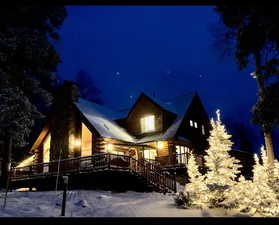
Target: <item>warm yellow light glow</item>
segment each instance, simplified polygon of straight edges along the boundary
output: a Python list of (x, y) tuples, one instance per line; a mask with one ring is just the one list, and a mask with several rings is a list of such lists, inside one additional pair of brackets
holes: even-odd
[(155, 159), (157, 155), (157, 151), (154, 149), (145, 149), (144, 152), (144, 158), (148, 160), (148, 159), (151, 160), (149, 159), (154, 160), (155, 160)]
[(50, 148), (51, 138), (51, 134), (48, 134), (48, 135), (45, 140), (43, 144), (43, 161), (44, 163), (48, 163), (50, 160)]
[(81, 141), (78, 139), (74, 141), (76, 142), (74, 143), (76, 147), (82, 146), (81, 145)]
[(107, 149), (108, 151), (112, 151), (113, 149), (113, 144), (109, 143), (107, 145)]
[(153, 115), (149, 115), (151, 116), (148, 116), (141, 118), (141, 128), (142, 132), (148, 132), (155, 131), (155, 116)]
[(157, 145), (158, 149), (163, 149), (164, 147), (164, 143), (161, 141), (159, 141)]
[(16, 168), (21, 167), (23, 167), (28, 166), (32, 164), (35, 157), (35, 155), (33, 155), (29, 157), (21, 162), (20, 162), (18, 166), (16, 166)]
[(82, 123), (82, 129), (81, 146), (81, 156), (83, 157), (92, 155), (92, 134), (90, 130), (88, 129), (84, 123)]

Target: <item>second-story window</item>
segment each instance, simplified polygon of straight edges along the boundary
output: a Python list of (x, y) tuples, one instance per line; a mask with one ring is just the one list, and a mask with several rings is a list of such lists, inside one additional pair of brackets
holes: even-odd
[(197, 122), (196, 122), (192, 120), (190, 120), (190, 126), (193, 127), (198, 128), (198, 126)]
[(154, 115), (151, 115), (141, 118), (141, 129), (142, 133), (150, 132), (155, 131), (155, 117)]
[(190, 120), (190, 126), (193, 127), (194, 125), (192, 120)]

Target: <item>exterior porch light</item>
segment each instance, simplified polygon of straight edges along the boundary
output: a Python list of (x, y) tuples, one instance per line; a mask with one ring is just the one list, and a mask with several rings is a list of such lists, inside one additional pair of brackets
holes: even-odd
[(165, 144), (161, 141), (158, 141), (157, 145), (158, 149), (163, 149), (164, 145)]
[(81, 141), (78, 139), (76, 139), (74, 143), (75, 146), (77, 147), (81, 146)]
[(108, 151), (112, 151), (113, 149), (113, 144), (109, 143), (106, 145)]

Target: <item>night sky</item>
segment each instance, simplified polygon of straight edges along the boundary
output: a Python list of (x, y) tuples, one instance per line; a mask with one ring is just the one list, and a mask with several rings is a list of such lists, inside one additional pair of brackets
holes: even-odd
[(254, 68), (250, 68), (240, 72), (232, 57), (220, 58), (220, 53), (213, 45), (213, 36), (210, 31), (210, 27), (219, 23), (219, 16), (213, 11), (214, 6), (73, 6), (67, 7), (68, 15), (60, 31), (61, 39), (57, 46), (63, 62), (59, 67), (59, 75), (64, 79), (72, 80), (78, 71), (82, 69), (91, 74), (97, 86), (102, 92), (101, 96), (107, 106), (117, 109), (123, 109), (131, 105), (137, 95), (142, 91), (155, 94), (157, 98), (165, 99), (195, 90), (198, 92), (210, 117), (214, 116), (214, 112), (218, 107), (222, 112), (222, 116), (249, 123), (252, 105), (256, 102), (256, 82), (250, 75)]

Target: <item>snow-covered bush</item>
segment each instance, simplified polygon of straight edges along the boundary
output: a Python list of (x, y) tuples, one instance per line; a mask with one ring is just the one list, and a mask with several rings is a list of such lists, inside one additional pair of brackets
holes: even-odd
[(174, 199), (175, 203), (178, 207), (189, 208), (192, 206), (192, 199), (190, 198), (188, 193), (180, 192), (177, 194), (176, 195)]
[[(241, 176), (238, 183), (231, 190), (229, 194), (232, 203), (233, 201), (242, 212), (246, 212), (252, 215), (267, 216), (279, 216), (279, 211), (278, 188), (278, 177), (277, 175), (279, 166), (277, 161), (275, 161), (273, 166), (268, 163), (266, 152), (262, 146), (261, 152), (261, 156), (260, 160), (255, 154), (255, 164), (253, 168), (253, 180), (247, 180)], [(259, 162), (262, 161), (262, 163)]]

